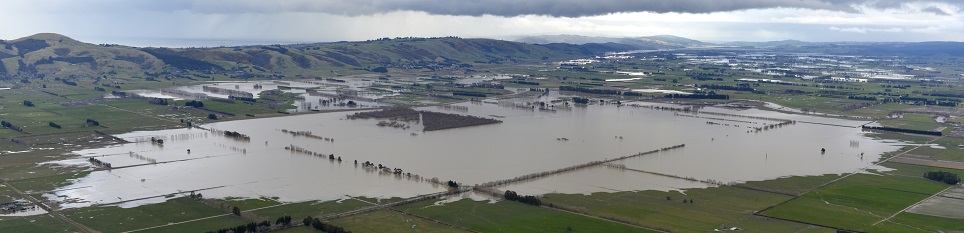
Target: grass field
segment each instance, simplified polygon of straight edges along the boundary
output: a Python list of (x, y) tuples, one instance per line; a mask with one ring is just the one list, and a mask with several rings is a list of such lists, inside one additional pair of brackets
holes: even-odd
[(891, 112), (903, 110), (912, 107), (909, 105), (893, 103), (887, 103), (885, 104), (879, 104), (868, 107), (861, 108), (857, 109), (847, 112), (847, 114), (851, 115), (873, 117), (884, 117), (888, 116)]
[(78, 230), (72, 226), (46, 214), (39, 215), (24, 217), (0, 217), (0, 232), (78, 232)]
[(299, 202), (251, 211), (253, 213), (262, 217), (275, 218), (286, 215), (292, 216), (292, 218), (299, 219), (310, 216), (316, 217), (329, 214), (344, 212), (357, 209), (364, 207), (371, 206), (370, 204), (360, 201), (352, 199), (348, 199), (346, 200), (321, 202), (317, 201)]
[(0, 185), (0, 203), (6, 203), (11, 202), (17, 199), (20, 199), (19, 195), (15, 192), (9, 187), (4, 185)]
[(343, 227), (351, 232), (362, 233), (369, 232), (373, 233), (388, 232), (467, 232), (460, 229), (451, 227), (432, 221), (390, 210), (383, 210), (376, 211), (337, 219), (335, 219), (328, 222), (332, 224)]
[(67, 185), (71, 183), (70, 179), (74, 179), (86, 176), (89, 172), (81, 172), (77, 173), (73, 173), (50, 176), (35, 178), (12, 181), (8, 183), (24, 192), (30, 193), (31, 192), (37, 192), (50, 191), (63, 186)]
[(168, 201), (162, 203), (139, 206), (134, 208), (122, 208), (114, 206), (85, 208), (66, 212), (65, 215), (77, 222), (98, 230), (104, 232), (120, 232), (163, 225), (202, 218), (215, 216), (224, 214), (223, 212), (215, 208), (210, 207), (196, 200), (184, 197), (167, 200)]
[[(148, 128), (162, 126), (177, 125), (171, 122), (159, 120), (153, 117), (138, 114), (162, 115), (173, 113), (162, 106), (147, 104), (146, 100), (102, 100), (81, 102), (76, 100), (62, 98), (47, 94), (37, 90), (23, 90), (12, 96), (6, 94), (0, 101), (4, 111), (0, 118), (13, 124), (21, 127), (32, 134), (61, 133), (81, 130), (86, 131), (98, 130), (107, 131), (113, 129), (130, 131), (132, 129)], [(30, 134), (22, 133), (7, 129), (1, 129), (0, 137), (25, 136)], [(93, 119), (99, 121), (103, 127), (85, 127), (86, 119)], [(34, 103), (35, 107), (27, 107), (21, 103), (25, 100), (29, 100)], [(49, 121), (58, 124), (63, 128), (55, 128), (48, 126)], [(127, 106), (129, 109), (111, 107), (116, 104), (120, 106)], [(58, 90), (51, 89), (46, 91), (58, 93)]]
[(942, 125), (934, 120), (934, 119), (931, 115), (921, 114), (903, 114), (903, 117), (899, 118), (880, 120), (880, 124), (887, 127), (901, 128), (906, 129), (923, 130), (930, 131), (935, 130)]
[(91, 168), (88, 167), (79, 167), (71, 166), (67, 167), (53, 164), (49, 164), (37, 165), (40, 163), (54, 160), (71, 158), (74, 155), (67, 155), (67, 151), (60, 149), (54, 149), (52, 150), (34, 150), (30, 153), (23, 153), (9, 154), (0, 156), (0, 178), (10, 181), (65, 174), (77, 173)]
[(226, 215), (202, 220), (173, 225), (159, 227), (136, 232), (151, 233), (184, 232), (200, 232), (215, 231), (219, 229), (232, 227), (243, 224), (247, 224), (248, 223), (236, 216), (232, 215)]
[(648, 232), (647, 230), (627, 225), (546, 208), (526, 205), (517, 202), (503, 201), (494, 203), (465, 199), (441, 205), (434, 205), (435, 200), (429, 200), (398, 207), (397, 209), (428, 218), (433, 219), (453, 225), (481, 232), (566, 232), (567, 228), (571, 228), (573, 232)]
[(226, 198), (221, 201), (228, 205), (239, 207), (242, 210), (248, 210), (267, 207), (282, 204), (282, 203), (272, 199), (264, 197), (260, 198)]
[(934, 159), (940, 160), (959, 161), (964, 162), (964, 147), (960, 147), (964, 144), (964, 139), (960, 138), (947, 137), (943, 137), (933, 142), (943, 148), (934, 148), (929, 146), (921, 147), (909, 153), (911, 154), (925, 156)]
[(893, 140), (897, 140), (903, 142), (907, 142), (920, 144), (925, 143), (932, 140), (936, 138), (935, 136), (929, 136), (910, 134), (891, 132), (877, 131), (873, 131), (874, 133), (868, 135), (869, 137), (877, 139)]
[(915, 232), (964, 231), (964, 220), (939, 217), (917, 214), (904, 212), (889, 220), (886, 224), (882, 224), (875, 226), (867, 231), (874, 232)]
[(920, 176), (926, 171), (943, 170), (964, 174), (962, 171), (893, 163), (884, 163), (883, 165), (897, 170), (872, 174), (856, 174), (787, 202), (764, 211), (762, 215), (822, 225), (861, 231), (869, 230), (873, 224), (904, 209), (905, 208), (947, 188), (945, 184), (924, 179)]
[[(650, 191), (607, 193), (595, 193), (591, 195), (571, 194), (548, 194), (543, 197), (543, 201), (560, 207), (595, 216), (633, 222), (640, 225), (677, 232), (706, 232), (724, 226), (735, 226), (749, 230), (777, 228), (803, 230), (807, 225), (775, 220), (770, 221), (754, 220), (752, 214), (757, 211), (790, 199), (791, 196), (751, 190), (740, 188), (723, 186), (703, 189), (691, 189), (684, 192), (672, 191), (668, 192)], [(683, 199), (692, 200), (692, 203), (683, 203)]]
[(815, 176), (798, 176), (781, 178), (773, 180), (761, 181), (752, 181), (735, 185), (738, 187), (743, 187), (786, 194), (799, 195), (823, 184), (831, 181), (840, 177), (840, 175), (828, 174), (829, 175)]

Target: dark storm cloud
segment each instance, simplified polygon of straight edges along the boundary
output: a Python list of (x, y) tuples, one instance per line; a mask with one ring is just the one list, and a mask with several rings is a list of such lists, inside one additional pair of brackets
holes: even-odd
[[(685, 13), (705, 13), (760, 9), (785, 8), (816, 9), (849, 12), (858, 12), (857, 5), (881, 9), (900, 8), (903, 4), (913, 2), (940, 2), (952, 4), (961, 4), (954, 0), (915, 1), (897, 0), (588, 0), (411, 0), (289, 0), (281, 1), (237, 0), (233, 1), (221, 0), (173, 0), (173, 6), (190, 8), (184, 9), (201, 13), (231, 13), (316, 12), (348, 16), (367, 15), (400, 11), (415, 11), (438, 15), (452, 15), (473, 16), (490, 15), (510, 17), (524, 15), (546, 15), (560, 17), (576, 17), (628, 12)], [(931, 13), (940, 14), (932, 10)]]

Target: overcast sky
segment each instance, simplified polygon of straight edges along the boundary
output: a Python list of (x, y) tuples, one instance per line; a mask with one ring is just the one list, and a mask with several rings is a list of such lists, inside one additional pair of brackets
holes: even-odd
[(527, 35), (547, 35), (568, 34), (594, 36), (630, 37), (656, 35), (674, 35), (712, 42), (737, 41), (766, 41), (794, 39), (808, 41), (964, 41), (964, 0), (690, 0), (248, 0), (1, 0), (0, 5), (0, 39), (14, 39), (42, 32), (63, 34), (85, 42), (121, 44), (139, 46), (204, 46), (277, 43), (321, 42), (414, 36), (420, 37), (443, 36), (477, 37), (511, 39)]

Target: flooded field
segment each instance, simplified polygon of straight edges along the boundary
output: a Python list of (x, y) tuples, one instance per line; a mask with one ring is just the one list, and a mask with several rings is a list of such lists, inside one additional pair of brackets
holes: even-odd
[[(112, 165), (112, 170), (95, 171), (47, 196), (53, 200), (68, 200), (63, 207), (77, 207), (141, 199), (159, 201), (156, 197), (183, 191), (201, 190), (205, 197), (274, 197), (281, 201), (330, 200), (351, 196), (386, 197), (407, 197), (443, 191), (447, 188), (427, 180), (434, 178), (442, 182), (450, 180), (471, 185), (619, 157), (681, 144), (686, 147), (611, 162), (608, 166), (596, 166), (501, 187), (530, 194), (555, 193), (584, 193), (639, 190), (668, 190), (707, 187), (707, 184), (679, 178), (723, 183), (765, 180), (781, 177), (846, 173), (870, 166), (885, 152), (897, 150), (899, 143), (871, 139), (858, 127), (866, 122), (787, 114), (753, 109), (739, 110), (710, 107), (701, 109), (702, 113), (682, 112), (682, 106), (646, 102), (565, 107), (558, 101), (550, 111), (526, 108), (517, 102), (486, 100), (459, 104), (454, 107), (423, 107), (418, 109), (495, 118), (504, 123), (426, 132), (417, 123), (405, 128), (379, 127), (376, 119), (345, 119), (351, 112), (336, 112), (214, 123), (198, 128), (129, 133), (117, 136), (133, 143), (75, 152), (84, 158), (59, 162), (64, 165), (91, 166), (86, 160), (93, 158)], [(393, 175), (363, 168), (364, 161), (382, 165), (411, 175)], [(250, 136), (250, 140), (225, 137), (221, 131), (233, 131)], [(296, 135), (295, 131), (310, 131), (312, 136)], [(152, 142), (151, 137), (164, 140), (163, 146)], [(528, 101), (546, 99), (559, 93), (550, 95)], [(295, 152), (294, 147), (307, 152)]]

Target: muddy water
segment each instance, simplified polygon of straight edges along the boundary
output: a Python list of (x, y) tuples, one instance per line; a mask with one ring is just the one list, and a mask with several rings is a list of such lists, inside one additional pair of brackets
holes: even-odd
[[(463, 112), (433, 107), (423, 109), (499, 118), (505, 122), (499, 124), (426, 132), (418, 124), (406, 130), (375, 125), (379, 120), (345, 120), (346, 112), (327, 113), (215, 123), (203, 127), (241, 132), (252, 137), (250, 141), (238, 140), (200, 129), (181, 129), (123, 134), (118, 137), (138, 142), (105, 148), (77, 151), (83, 157), (95, 157), (116, 167), (135, 166), (92, 173), (55, 193), (87, 202), (67, 205), (73, 207), (151, 197), (180, 191), (213, 188), (201, 192), (207, 197), (278, 197), (281, 201), (330, 200), (345, 196), (406, 197), (445, 190), (427, 182), (370, 172), (354, 166), (354, 160), (384, 165), (427, 178), (436, 177), (442, 181), (453, 180), (465, 184), (476, 184), (610, 158), (614, 158), (674, 145), (686, 144), (685, 148), (614, 162), (630, 168), (680, 176), (731, 182), (773, 179), (784, 176), (844, 173), (871, 165), (882, 153), (898, 149), (896, 143), (871, 140), (857, 126), (867, 122), (794, 115), (758, 110), (702, 109), (707, 111), (778, 118), (835, 125), (800, 123), (757, 133), (748, 133), (749, 129), (778, 121), (702, 114), (698, 116), (725, 120), (678, 116), (676, 112), (640, 107), (593, 105), (552, 111), (526, 110), (486, 103), (463, 103), (469, 110)], [(661, 190), (704, 187), (701, 183), (603, 167), (598, 167), (510, 186), (515, 191), (581, 193), (605, 191), (654, 189)], [(342, 163), (285, 150), (290, 145), (342, 158)], [(334, 138), (334, 142), (283, 133), (281, 129), (309, 131), (318, 136)], [(163, 146), (152, 144), (149, 137), (166, 139)]]
[(660, 191), (679, 190), (693, 188), (703, 188), (711, 186), (703, 182), (681, 180), (681, 179), (628, 170), (618, 169), (605, 166), (594, 166), (588, 168), (543, 178), (496, 187), (500, 190), (510, 190), (527, 195), (534, 195), (550, 193), (577, 193), (588, 194), (600, 192), (611, 192), (641, 190), (656, 190)]

